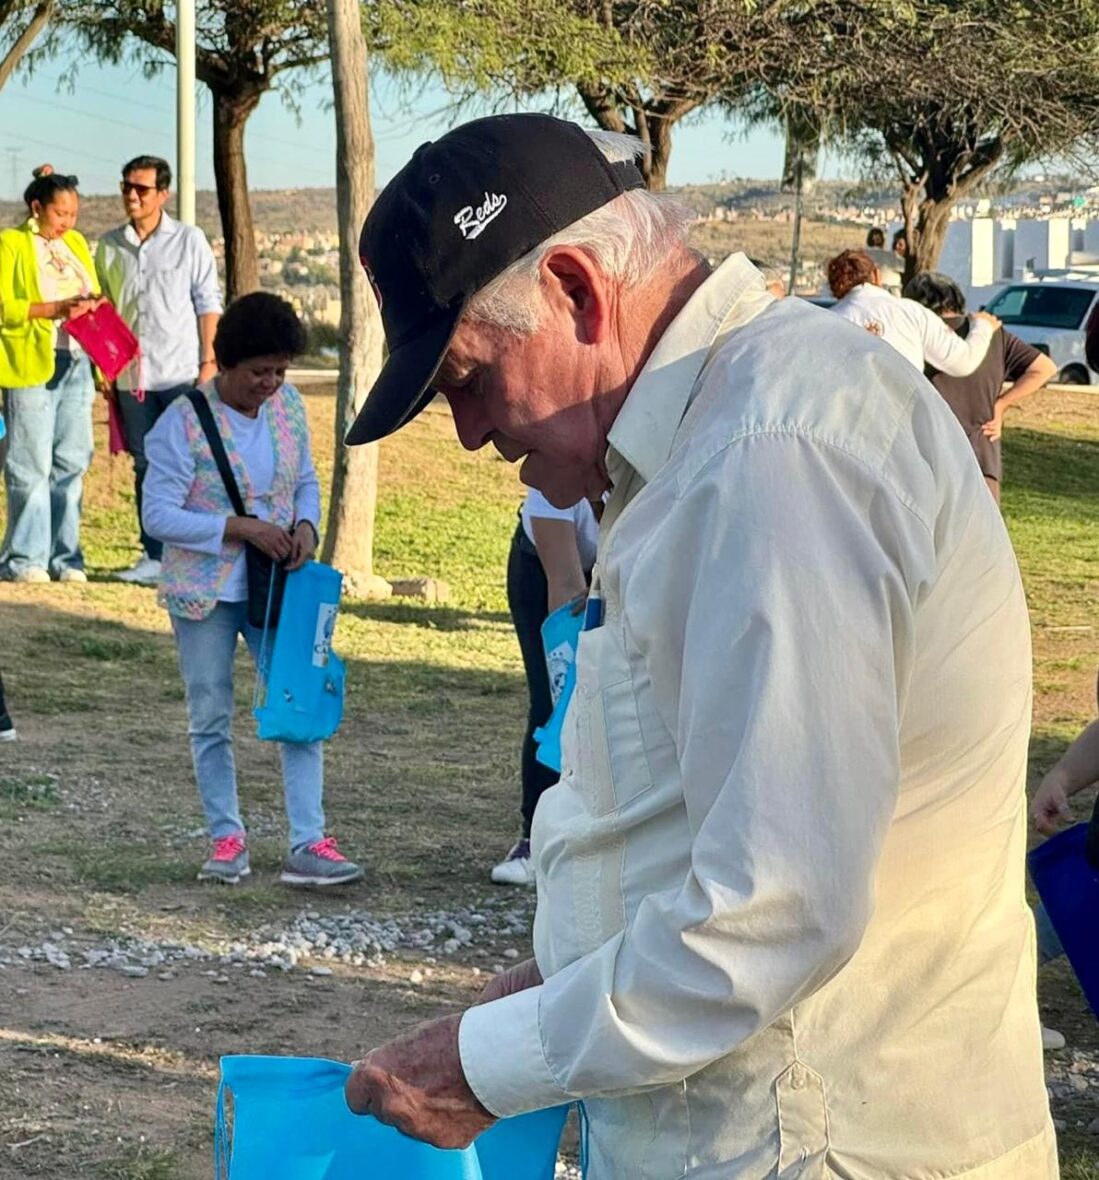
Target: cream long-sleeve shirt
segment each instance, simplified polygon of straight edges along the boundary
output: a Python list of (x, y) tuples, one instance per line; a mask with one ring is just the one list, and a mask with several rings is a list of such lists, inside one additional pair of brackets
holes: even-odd
[(987, 352), (995, 330), (987, 320), (976, 319), (967, 338), (960, 337), (937, 315), (913, 300), (902, 298), (871, 284), (861, 284), (832, 306), (832, 312), (878, 336), (897, 350), (922, 374), (926, 364), (953, 377), (967, 377), (977, 369)]
[(695, 294), (659, 342), (612, 429), (608, 465), (615, 489), (605, 515), (593, 590), (606, 604), (603, 624), (581, 636), (561, 782), (541, 797), (533, 832), (539, 895), (534, 939), (543, 985), (466, 1012), (459, 1032), (463, 1069), (482, 1103), (501, 1116), (581, 1097), (588, 1113), (594, 1180), (932, 1180), (1052, 1180), (1057, 1170), (1036, 1015), (1033, 923), (1023, 897), (1025, 814), (1023, 787), (1030, 709), (1030, 648), (1025, 600), (1005, 528), (950, 412), (926, 380), (880, 340), (796, 299), (772, 304), (756, 271), (740, 255), (726, 262)]

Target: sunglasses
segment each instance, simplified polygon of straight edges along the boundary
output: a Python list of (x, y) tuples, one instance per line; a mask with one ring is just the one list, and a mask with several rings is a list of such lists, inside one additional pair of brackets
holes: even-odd
[(134, 193), (143, 199), (152, 193), (158, 191), (157, 186), (153, 185), (147, 185), (124, 180), (120, 182), (120, 190), (123, 195), (128, 195)]

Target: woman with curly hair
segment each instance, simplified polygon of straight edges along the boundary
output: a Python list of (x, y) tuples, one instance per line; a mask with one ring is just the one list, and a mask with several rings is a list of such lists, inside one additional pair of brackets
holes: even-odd
[(921, 374), (928, 365), (949, 376), (964, 377), (974, 372), (983, 360), (1000, 321), (985, 311), (972, 315), (972, 331), (964, 338), (951, 331), (939, 317), (913, 300), (897, 297), (882, 289), (879, 269), (864, 250), (846, 250), (829, 261), (827, 271), (829, 288), (838, 301), (831, 310), (893, 345)]
[[(213, 345), (219, 373), (197, 387), (221, 439), (246, 515), (237, 514), (195, 404), (186, 394), (172, 402), (146, 437), (147, 471), (142, 512), (145, 531), (165, 544), (158, 600), (170, 615), (185, 688), (194, 771), (211, 839), (211, 851), (198, 878), (234, 885), (251, 872), (245, 827), (239, 804), (231, 731), (234, 708), (233, 661), (240, 636), (258, 661), (263, 631), (249, 622), (246, 542), (290, 572), (311, 559), (318, 542), (320, 500), (303, 399), (285, 379), (288, 364), (305, 348), (305, 332), (291, 305), (271, 293), (255, 292), (233, 302), (219, 321)], [(356, 882), (364, 871), (341, 853), (334, 838), (325, 832), (322, 743), (282, 742), (280, 746), (289, 848), (280, 879), (286, 885), (324, 887)]]

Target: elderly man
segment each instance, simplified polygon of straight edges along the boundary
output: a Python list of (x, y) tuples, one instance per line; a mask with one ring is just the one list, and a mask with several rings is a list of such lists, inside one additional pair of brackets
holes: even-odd
[(523, 461), (522, 479), (562, 505), (610, 491), (565, 735), (563, 779), (542, 797), (532, 833), (539, 896), (534, 960), (492, 981), (479, 1005), (368, 1052), (347, 1084), (350, 1105), (441, 1146), (464, 1145), (495, 1118), (582, 1098), (589, 1120), (591, 1177), (711, 1180), (940, 1178), (1051, 1180), (1057, 1170), (1036, 1013), (1034, 930), (1023, 896), (1024, 778), (1030, 707), (1029, 625), (1017, 568), (1002, 522), (949, 410), (922, 376), (883, 342), (798, 300), (774, 301), (742, 255), (711, 272), (685, 244), (689, 213), (643, 189), (631, 143), (539, 115), (480, 119), (422, 147), (380, 196), (362, 233), (363, 259), (380, 299), (390, 355), (348, 441), (376, 440), (405, 424), (439, 391), (448, 399), (462, 444)]

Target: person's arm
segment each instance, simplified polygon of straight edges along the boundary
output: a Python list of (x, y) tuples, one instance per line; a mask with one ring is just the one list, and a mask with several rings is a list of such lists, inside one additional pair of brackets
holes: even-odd
[[(690, 834), (689, 866), (681, 883), (645, 897), (621, 933), (537, 986), (467, 1010), (459, 1028), (460, 1059), (468, 1084), (485, 1110), (502, 1117), (584, 1096), (603, 1096), (679, 1082), (741, 1044), (830, 980), (856, 951), (873, 909), (874, 872), (895, 806), (899, 779), (898, 728), (910, 674), (915, 622), (912, 601), (936, 569), (932, 535), (880, 480), (853, 461), (794, 436), (745, 439), (716, 458), (653, 537), (631, 574), (631, 585), (645, 587), (641, 604), (625, 604), (626, 627), (656, 693), (656, 704), (677, 746)], [(792, 515), (774, 487), (798, 486), (802, 509)]]
[(195, 466), (181, 412), (175, 407), (169, 407), (146, 437), (145, 448), (148, 465), (143, 488), (142, 524), (150, 534), (165, 543), (207, 554), (219, 554), (225, 541), (250, 541), (277, 561), (290, 556), (291, 534), (275, 525), (255, 518), (195, 511), (184, 506), (195, 477)]
[(1099, 720), (1092, 722), (1072, 743), (1054, 766), (1044, 777), (1031, 803), (1030, 816), (1036, 828), (1046, 834), (1054, 834), (1061, 822), (1072, 822), (1073, 816), (1068, 801), (1071, 796), (1095, 784), (1099, 779)]
[(1011, 333), (1004, 333), (1005, 355), (1005, 375), (1012, 384), (1011, 388), (997, 399), (992, 419), (982, 425), (982, 433), (993, 441), (1001, 437), (1004, 418), (1007, 409), (1028, 397), (1047, 384), (1057, 372), (1057, 365), (1049, 356), (1032, 347)]
[(965, 377), (971, 375), (984, 359), (999, 321), (985, 312), (979, 312), (971, 317), (971, 326), (968, 336), (963, 339), (947, 326), (939, 316), (911, 300), (903, 300), (910, 310), (919, 317), (925, 362), (941, 372), (954, 377)]
[(587, 588), (579, 552), (575, 524), (570, 520), (532, 516), (530, 521), (534, 544), (547, 579), (549, 612), (586, 594)]
[(150, 535), (165, 543), (207, 554), (219, 554), (226, 535), (226, 517), (222, 514), (195, 511), (184, 506), (195, 479), (195, 465), (182, 415), (178, 407), (169, 407), (145, 438), (145, 449), (148, 465), (143, 487), (142, 523)]
[(198, 379), (200, 383), (210, 379), (216, 375), (217, 367), (213, 346), (217, 326), (223, 307), (221, 294), (218, 282), (216, 264), (209, 242), (201, 232), (195, 231), (192, 239), (193, 251), (191, 297), (200, 337), (200, 365)]
[(213, 344), (218, 322), (220, 318), (220, 313), (207, 313), (198, 317), (198, 322), (200, 341), (200, 364), (197, 381), (201, 384), (217, 375), (217, 363), (214, 355)]

